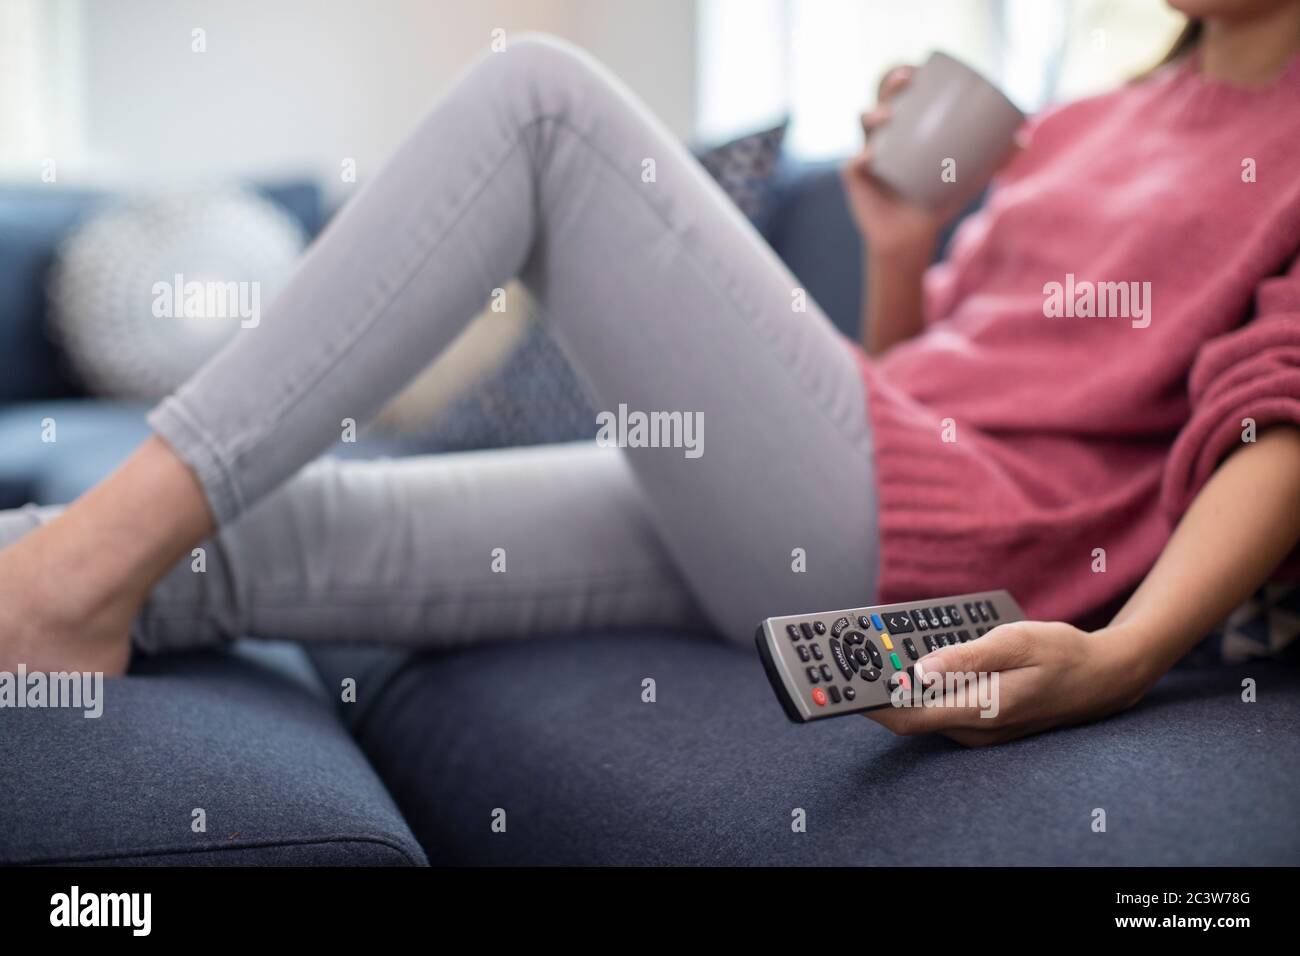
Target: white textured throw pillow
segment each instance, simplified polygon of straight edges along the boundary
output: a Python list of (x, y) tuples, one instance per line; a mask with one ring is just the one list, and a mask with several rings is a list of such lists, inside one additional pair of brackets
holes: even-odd
[(232, 187), (134, 198), (113, 206), (87, 221), (60, 248), (50, 285), (52, 331), (89, 389), (97, 394), (128, 398), (156, 398), (171, 392), (235, 334), (255, 334), (273, 296), (290, 274), (305, 242), (298, 223), (277, 205), (249, 191)]

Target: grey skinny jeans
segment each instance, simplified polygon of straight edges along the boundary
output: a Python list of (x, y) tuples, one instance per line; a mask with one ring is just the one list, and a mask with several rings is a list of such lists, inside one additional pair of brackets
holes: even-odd
[[(872, 451), (860, 371), (843, 337), (813, 303), (795, 310), (797, 282), (690, 155), (615, 78), (583, 52), (550, 38), (518, 38), (475, 63), (317, 241), (259, 326), (248, 329), (151, 414), (149, 423), (196, 470), (221, 530), (205, 545), (206, 573), (194, 573), (189, 557), (161, 582), (139, 617), (135, 641), (146, 650), (188, 647), (250, 633), (312, 642), (358, 640), (429, 646), (594, 629), (711, 626), (735, 641), (747, 641), (763, 616), (865, 604), (873, 596), (877, 557)], [(492, 292), (514, 275), (523, 278), (600, 408), (699, 413), (704, 427), (699, 458), (677, 448), (564, 445), (366, 462), (311, 461), (340, 439), (344, 418), (364, 422), (451, 341)], [(0, 537), (13, 537), (52, 511), (0, 515)]]

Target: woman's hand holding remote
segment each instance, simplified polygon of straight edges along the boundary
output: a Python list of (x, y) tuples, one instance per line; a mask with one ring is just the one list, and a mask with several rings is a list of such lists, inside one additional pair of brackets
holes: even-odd
[(900, 735), (939, 732), (966, 746), (990, 745), (1055, 727), (1099, 719), (1134, 705), (1148, 688), (1151, 674), (1140, 658), (1143, 641), (1121, 626), (1090, 633), (1061, 622), (1023, 621), (999, 625), (978, 641), (948, 646), (919, 660), (915, 674), (923, 690), (937, 679), (940, 697), (950, 674), (999, 675), (991, 707), (971, 698), (966, 706), (888, 707), (864, 714)]
[(939, 732), (967, 746), (995, 743), (1058, 727), (1102, 718), (1135, 704), (1172, 665), (1268, 579), (1300, 540), (1300, 428), (1273, 426), (1231, 454), (1208, 480), (1183, 517), (1153, 568), (1108, 626), (1090, 633), (1064, 623), (1027, 621), (999, 625), (978, 641), (944, 648), (916, 662), (922, 689), (928, 684), (927, 669), (944, 673), (999, 673), (996, 715), (982, 718), (980, 707), (881, 708), (866, 715), (899, 734)]

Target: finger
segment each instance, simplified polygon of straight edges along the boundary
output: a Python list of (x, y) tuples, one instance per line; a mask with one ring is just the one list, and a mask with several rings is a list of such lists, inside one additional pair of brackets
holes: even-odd
[(847, 186), (851, 186), (869, 181), (872, 176), (870, 167), (874, 154), (869, 150), (863, 150), (843, 163), (840, 169), (841, 177)]
[(879, 106), (861, 114), (860, 121), (864, 136), (868, 137), (891, 118), (892, 110), (886, 106)]
[(901, 736), (908, 736), (926, 733), (946, 733), (959, 730), (972, 730), (980, 726), (980, 708), (973, 706), (945, 706), (940, 701), (925, 706), (918, 701), (912, 706), (891, 706), (868, 711), (863, 715)]
[(895, 733), (903, 735), (949, 731), (955, 729), (989, 728), (999, 713), (995, 697), (998, 687), (979, 681), (958, 683), (955, 678), (945, 681), (942, 675), (931, 672), (927, 675), (917, 674), (907, 693), (897, 692), (891, 695), (890, 706), (869, 711), (865, 714)]
[(995, 172), (999, 173), (1014, 161), (1024, 150), (1027, 142), (1023, 136), (1018, 134), (998, 163)]
[(888, 70), (883, 76), (878, 86), (877, 99), (882, 103), (887, 103), (905, 88), (911, 81), (915, 73), (916, 67), (909, 65), (898, 65)]
[(926, 655), (916, 664), (916, 673), (921, 676), (936, 672), (941, 674), (1002, 671), (1026, 666), (1033, 660), (1034, 629), (1051, 626), (1033, 622), (1015, 622), (999, 625), (975, 641), (951, 645)]

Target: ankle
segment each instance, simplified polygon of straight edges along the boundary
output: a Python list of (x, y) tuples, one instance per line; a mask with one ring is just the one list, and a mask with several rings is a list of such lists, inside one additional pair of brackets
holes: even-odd
[(27, 590), (30, 610), (47, 622), (75, 626), (93, 620), (124, 606), (137, 606), (147, 596), (148, 582), (132, 572), (124, 562), (114, 561), (111, 546), (86, 541), (67, 514), (54, 519), (28, 535), (14, 546), (22, 566), (26, 568), (32, 577)]
[(119, 469), (31, 536), (40, 561), (49, 573), (45, 583), (54, 592), (50, 596), (74, 613), (95, 613), (105, 608), (143, 602), (153, 584), (212, 529), (212, 520), (203, 491), (192, 471), (162, 440), (155, 437), (145, 442)]

